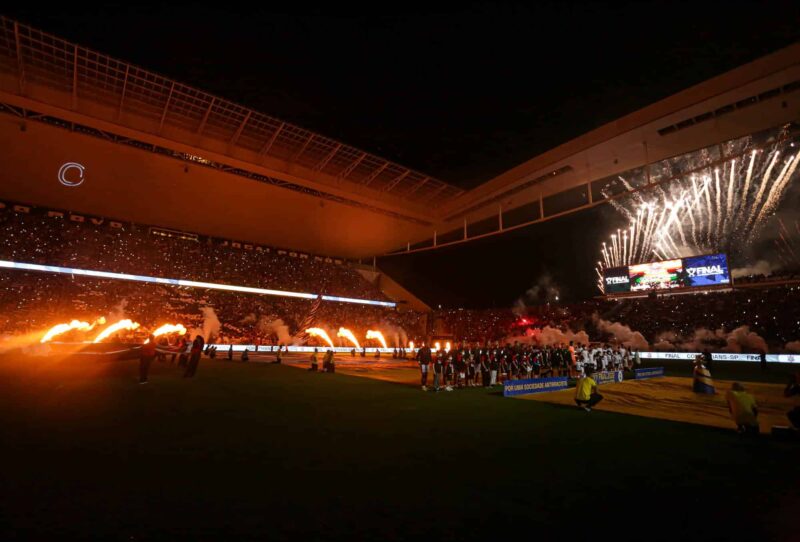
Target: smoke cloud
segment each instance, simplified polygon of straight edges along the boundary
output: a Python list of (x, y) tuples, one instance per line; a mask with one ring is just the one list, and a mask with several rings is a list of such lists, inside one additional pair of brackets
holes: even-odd
[(754, 264), (743, 267), (733, 269), (731, 272), (733, 278), (747, 277), (753, 275), (769, 275), (778, 268), (772, 265), (771, 263), (765, 260), (759, 260)]
[(123, 298), (119, 303), (112, 308), (107, 319), (111, 323), (121, 320), (126, 318), (125, 309), (128, 303), (127, 299)]
[(637, 331), (633, 331), (630, 327), (618, 322), (612, 322), (605, 320), (594, 314), (592, 319), (599, 331), (609, 334), (620, 344), (626, 347), (638, 350), (648, 350), (649, 344), (642, 334)]
[(800, 352), (800, 340), (795, 340), (797, 341), (793, 341), (786, 343), (785, 347), (785, 351), (786, 350), (790, 352)]
[(511, 343), (518, 342), (522, 344), (526, 344), (542, 346), (551, 346), (559, 344), (567, 344), (571, 341), (578, 345), (589, 345), (589, 335), (584, 331), (580, 331), (576, 333), (569, 330), (564, 331), (550, 326), (546, 326), (543, 328), (530, 328), (526, 330), (525, 335), (507, 337), (504, 342)]
[(526, 314), (527, 306), (552, 302), (557, 302), (559, 298), (559, 290), (557, 286), (553, 281), (550, 275), (545, 274), (538, 280), (536, 284), (526, 291), (515, 303), (512, 310), (518, 317)]
[(690, 338), (685, 339), (672, 332), (661, 333), (658, 337), (654, 349), (661, 350), (701, 351), (705, 349), (736, 353), (743, 352), (751, 352), (768, 351), (766, 341), (758, 334), (750, 330), (749, 326), (744, 325), (728, 332), (724, 329), (711, 330), (704, 328), (696, 329)]
[(387, 322), (383, 322), (373, 329), (378, 329), (382, 331), (389, 347), (405, 347), (408, 343), (408, 339), (407, 334), (404, 329)]
[(749, 326), (745, 325), (735, 329), (727, 336), (727, 345), (724, 350), (730, 352), (757, 352), (762, 351), (767, 352), (768, 348), (765, 340), (755, 332), (750, 331)]
[(289, 327), (285, 324), (283, 320), (278, 318), (274, 319), (263, 317), (258, 321), (257, 328), (264, 334), (270, 335), (275, 334), (280, 344), (288, 345), (293, 344), (293, 339), (289, 331)]
[(255, 313), (250, 313), (242, 319), (241, 319), (239, 323), (242, 324), (251, 324), (256, 323), (257, 319)]
[(219, 333), (221, 328), (221, 324), (212, 306), (205, 306), (200, 309), (203, 315), (203, 321), (202, 328), (192, 330), (192, 335), (199, 334), (203, 336), (205, 341), (209, 342), (212, 337), (216, 337)]

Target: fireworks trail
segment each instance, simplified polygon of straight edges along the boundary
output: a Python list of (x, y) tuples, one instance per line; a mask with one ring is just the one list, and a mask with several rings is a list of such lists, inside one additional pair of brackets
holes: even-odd
[[(754, 203), (754, 207), (757, 208), (760, 206), (763, 195), (767, 186), (766, 179), (770, 178), (771, 173), (774, 166), (778, 160), (779, 152), (776, 151), (773, 156), (772, 160), (767, 168), (761, 183), (755, 197)], [(752, 215), (748, 219), (747, 227), (751, 226), (752, 223), (756, 216)]]
[[(742, 146), (741, 154), (718, 163), (713, 167), (698, 167), (693, 172), (676, 177), (667, 184), (636, 192), (629, 181), (618, 177), (626, 189), (633, 191), (630, 197), (610, 202), (629, 222), (627, 229), (618, 229), (610, 235), (610, 242), (603, 242), (597, 271), (601, 277), (603, 269), (648, 261), (673, 259), (693, 255), (721, 252), (730, 254), (740, 252), (762, 228), (781, 202), (788, 188), (797, 176), (800, 159), (800, 153), (785, 156), (780, 153), (788, 144), (789, 140), (781, 140), (764, 149), (754, 149), (749, 138)], [(784, 257), (794, 257), (789, 248), (795, 248), (786, 242), (782, 242)], [(788, 231), (784, 224), (781, 231), (783, 238), (787, 237)]]
[(800, 237), (800, 221), (795, 220), (795, 226), (796, 236), (789, 231), (781, 218), (777, 221), (779, 222), (778, 238), (774, 241), (777, 249), (777, 253), (784, 264), (791, 266), (796, 266), (800, 265), (800, 259), (798, 256), (796, 246)]

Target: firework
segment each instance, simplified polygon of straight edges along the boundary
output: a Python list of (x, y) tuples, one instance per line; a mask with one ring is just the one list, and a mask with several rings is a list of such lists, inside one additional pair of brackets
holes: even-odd
[[(608, 242), (602, 244), (597, 270), (600, 278), (604, 269), (649, 261), (674, 259), (697, 254), (724, 252), (729, 254), (736, 253), (749, 243), (775, 211), (797, 173), (800, 153), (783, 155), (781, 149), (789, 145), (784, 141), (765, 149), (748, 149), (744, 154), (721, 163), (715, 169), (703, 168), (670, 182), (668, 187), (657, 186), (653, 189), (633, 193), (631, 197), (620, 201), (612, 200), (611, 204), (629, 220), (629, 228), (612, 233)], [(620, 176), (626, 189), (633, 191), (631, 184)]]
[(778, 237), (774, 241), (777, 249), (777, 253), (783, 264), (789, 267), (795, 267), (800, 266), (800, 257), (798, 256), (800, 249), (798, 246), (800, 243), (800, 221), (795, 220), (793, 231), (787, 228), (782, 219), (779, 219)]

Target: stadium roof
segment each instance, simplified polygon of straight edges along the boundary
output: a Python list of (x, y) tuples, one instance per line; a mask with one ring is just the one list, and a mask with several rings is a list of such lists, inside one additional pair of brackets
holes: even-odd
[[(0, 16), (0, 114), (0, 137), (8, 179), (0, 187), (0, 197), (206, 234), (344, 257), (363, 257), (403, 248), (421, 249), (497, 233), (603, 203), (595, 182), (628, 170), (800, 118), (800, 43), (707, 81), (601, 127), (527, 161), (468, 192), (369, 153)], [(84, 161), (93, 180), (76, 189), (57, 185), (55, 173), (63, 162)]]
[(451, 198), (460, 195), (463, 190), (432, 177), (290, 123), (84, 47), (4, 17), (0, 17), (0, 60), (4, 72), (16, 72), (19, 79), (19, 92), (25, 94), (25, 84), (41, 84), (72, 94), (74, 110), (78, 101), (87, 99), (113, 107), (113, 119), (123, 124), (136, 125), (135, 117), (144, 122), (139, 128), (180, 141), (189, 140), (194, 144), (201, 138), (221, 143), (234, 155), (238, 149), (246, 151), (252, 161), (259, 164), (273, 160), (285, 169), (302, 168), (304, 174), (316, 180), (326, 177), (350, 183), (412, 203), (421, 203), (433, 196)]

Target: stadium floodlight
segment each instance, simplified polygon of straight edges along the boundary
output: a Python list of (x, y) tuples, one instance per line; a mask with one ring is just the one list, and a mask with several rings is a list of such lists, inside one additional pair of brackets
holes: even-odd
[[(320, 294), (295, 292), (279, 290), (205, 282), (181, 279), (176, 279), (93, 270), (80, 269), (48, 265), (0, 260), (0, 268), (16, 269), (21, 270), (87, 276), (107, 279), (132, 281), (189, 287), (267, 295), (308, 299), (316, 299)], [(323, 295), (321, 300), (388, 307), (392, 308), (396, 307), (396, 303), (392, 302)]]

